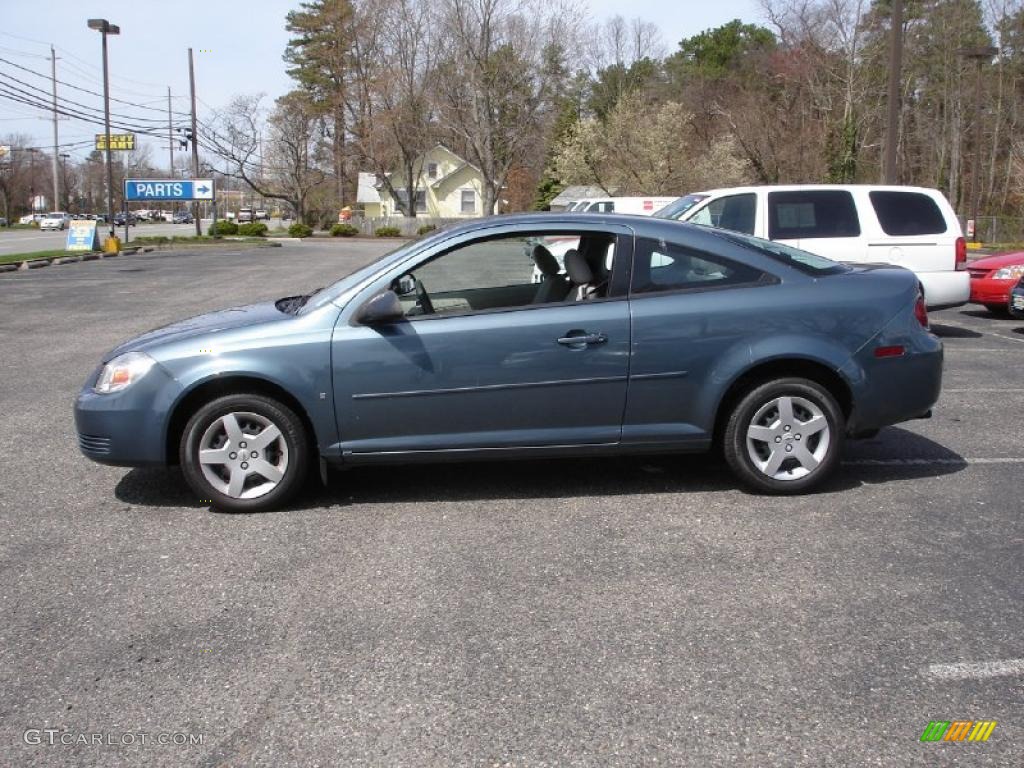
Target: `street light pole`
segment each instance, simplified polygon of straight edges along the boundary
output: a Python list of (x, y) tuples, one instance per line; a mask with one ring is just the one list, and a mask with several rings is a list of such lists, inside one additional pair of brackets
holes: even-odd
[(988, 47), (959, 49), (958, 53), (963, 57), (976, 62), (975, 107), (973, 127), (974, 156), (972, 161), (971, 184), (971, 216), (974, 224), (972, 242), (978, 242), (980, 194), (980, 185), (978, 181), (981, 168), (981, 138), (980, 134), (981, 112), (981, 81), (982, 65), (984, 61), (992, 59), (999, 51), (994, 47)]
[(115, 237), (115, 232), (113, 208), (113, 177), (111, 151), (110, 111), (108, 60), (107, 35), (119, 35), (120, 31), (119, 26), (111, 24), (105, 19), (89, 19), (87, 23), (89, 28), (100, 31), (102, 36), (103, 79), (105, 126), (105, 153), (107, 172), (107, 209), (109, 229), (109, 237)]

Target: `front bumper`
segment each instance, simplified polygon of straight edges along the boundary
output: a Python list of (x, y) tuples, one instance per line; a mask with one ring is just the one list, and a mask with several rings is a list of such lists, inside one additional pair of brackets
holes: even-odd
[(1018, 281), (1017, 279), (997, 280), (989, 278), (971, 279), (971, 288), (970, 301), (977, 304), (992, 305), (1003, 305), (1008, 304), (1011, 291)]
[(1019, 318), (1024, 318), (1024, 286), (1018, 284), (1011, 292), (1009, 299), (1009, 303), (1008, 308), (1012, 316)]
[(158, 363), (140, 380), (124, 391), (110, 394), (96, 394), (92, 388), (99, 374), (99, 369), (92, 374), (79, 393), (74, 406), (74, 415), (80, 450), (86, 457), (100, 463), (121, 466), (163, 465), (167, 463), (166, 448), (166, 431), (167, 421), (177, 388), (176, 382)]

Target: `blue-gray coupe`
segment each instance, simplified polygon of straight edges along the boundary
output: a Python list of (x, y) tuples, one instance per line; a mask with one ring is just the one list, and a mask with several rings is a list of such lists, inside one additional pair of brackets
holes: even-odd
[(941, 393), (942, 344), (930, 331), (919, 283), (912, 272), (889, 266), (849, 267), (785, 245), (722, 230), (637, 216), (533, 214), (496, 217), (459, 225), (410, 243), (315, 293), (198, 316), (145, 334), (111, 351), (82, 387), (74, 409), (81, 452), (99, 462), (126, 466), (179, 464), (197, 496), (224, 510), (257, 511), (279, 507), (298, 490), (314, 466), (513, 457), (704, 451), (717, 444), (741, 483), (759, 492), (792, 493), (815, 487), (837, 466), (845, 438), (872, 434), (884, 426), (929, 415)]

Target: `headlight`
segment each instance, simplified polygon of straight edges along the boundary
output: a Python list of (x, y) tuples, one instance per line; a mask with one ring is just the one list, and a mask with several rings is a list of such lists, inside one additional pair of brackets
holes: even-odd
[(992, 276), (993, 279), (1002, 280), (1017, 279), (1024, 275), (1024, 264), (1019, 265), (1014, 265), (997, 270)]
[(93, 388), (95, 392), (103, 394), (117, 392), (125, 389), (130, 386), (145, 375), (156, 362), (145, 353), (134, 351), (120, 355), (104, 365), (96, 384)]

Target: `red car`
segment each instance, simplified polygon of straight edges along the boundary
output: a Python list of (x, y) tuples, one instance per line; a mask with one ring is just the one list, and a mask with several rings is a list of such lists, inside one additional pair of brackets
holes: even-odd
[(1024, 252), (1014, 252), (987, 257), (970, 263), (968, 269), (970, 276), (970, 302), (984, 305), (991, 313), (1004, 314), (1008, 309), (1010, 292), (1024, 274)]

